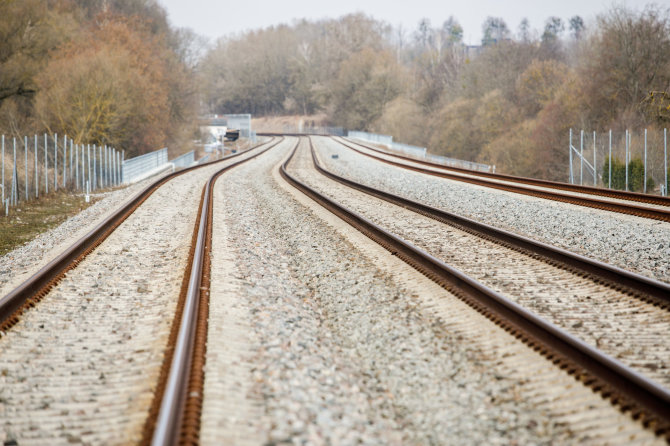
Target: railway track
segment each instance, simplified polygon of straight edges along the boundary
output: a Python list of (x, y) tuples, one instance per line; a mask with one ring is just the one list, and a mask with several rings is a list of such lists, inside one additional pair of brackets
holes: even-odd
[(154, 445), (197, 444), (200, 432), (200, 412), (202, 407), (204, 376), (203, 368), (205, 363), (211, 263), (210, 258), (212, 235), (213, 191), (216, 180), (227, 171), (261, 155), (279, 144), (281, 140), (272, 144), (250, 157), (226, 166), (211, 176), (204, 187), (193, 237), (192, 249), (183, 283), (178, 314), (176, 318), (179, 322), (176, 328), (170, 350), (172, 354), (166, 356), (162, 377), (149, 417), (145, 425), (145, 436), (142, 443)]
[(359, 183), (334, 174), (323, 168), (317, 160), (312, 141), (310, 140), (311, 155), (315, 169), (323, 175), (340, 183), (398, 206), (431, 218), (482, 238), (525, 254), (533, 258), (540, 259), (551, 265), (604, 284), (616, 291), (620, 291), (666, 309), (670, 309), (670, 285), (608, 264), (507, 231), (464, 217)]
[[(638, 326), (660, 324), (670, 330), (670, 316), (667, 312), (670, 285), (636, 274), (524, 237), (467, 219), (334, 175), (321, 167), (312, 145), (311, 162), (319, 173), (341, 184), (385, 201), (394, 206), (371, 205), (367, 208), (357, 203), (353, 196), (346, 203), (352, 208), (437, 257), (448, 259), (449, 263), (500, 292), (514, 297), (515, 301), (568, 330), (576, 332), (579, 336), (628, 364), (640, 364), (637, 368), (665, 386), (670, 386), (670, 374), (667, 369), (670, 353), (665, 347), (659, 349), (657, 340), (663, 338), (665, 329), (660, 328), (647, 332), (638, 330)], [(600, 312), (607, 314), (619, 314), (621, 318), (630, 318), (630, 322), (620, 325), (611, 320), (598, 322)], [(627, 341), (620, 342), (620, 333), (636, 332), (641, 343), (624, 347)], [(579, 321), (585, 316), (575, 317), (574, 312), (586, 314), (590, 311), (594, 313), (587, 325)], [(637, 359), (620, 353), (629, 348), (639, 353)], [(496, 263), (504, 268), (501, 274), (496, 274)], [(542, 281), (539, 286), (524, 276)], [(428, 221), (424, 216), (448, 226)], [(323, 189), (335, 191), (336, 186)], [(338, 197), (348, 197), (347, 191)], [(411, 211), (397, 210), (396, 206)], [(401, 223), (392, 223), (395, 218)], [(437, 238), (431, 234), (441, 234)]]
[[(75, 267), (91, 252), (98, 246), (144, 202), (160, 187), (175, 178), (199, 168), (236, 158), (249, 152), (245, 151), (202, 165), (189, 167), (165, 176), (148, 186), (115, 212), (108, 217), (57, 257), (51, 261), (23, 283), (0, 299), (0, 331), (5, 332), (18, 321), (21, 314), (28, 309), (35, 306), (71, 269)], [(259, 144), (251, 150), (263, 145)]]
[(425, 174), (500, 190), (603, 210), (663, 221), (670, 222), (670, 198), (636, 193), (609, 190), (585, 186), (578, 186), (561, 183), (505, 175), (471, 171), (464, 169), (452, 168), (424, 161), (389, 153), (365, 144), (339, 139), (334, 139), (344, 146), (360, 154), (387, 164)]
[[(282, 176), (292, 184), (396, 255), (459, 297), (554, 362), (584, 383), (608, 398), (624, 411), (629, 411), (635, 419), (640, 418), (658, 434), (667, 436), (670, 424), (670, 392), (661, 385), (595, 349), (568, 332), (544, 321), (499, 293), (452, 268), (437, 257), (385, 230), (373, 222), (369, 215), (365, 217), (349, 210), (337, 202), (288, 173), (289, 160), (282, 167)], [(659, 283), (659, 297), (667, 292), (667, 285)], [(410, 204), (405, 200), (400, 200), (400, 206), (407, 208)], [(662, 312), (667, 324), (667, 310), (657, 310)], [(374, 213), (379, 211), (380, 205), (373, 205)], [(336, 188), (330, 184), (327, 188), (331, 192)], [(575, 266), (564, 266), (566, 270)], [(637, 294), (645, 294), (639, 289)], [(583, 272), (576, 275), (589, 275)]]
[(488, 172), (484, 172), (444, 165), (385, 151), (369, 144), (359, 143), (357, 145), (367, 148), (380, 154), (415, 163), (448, 171), (511, 182), (574, 192), (584, 194), (607, 197), (628, 201), (654, 204), (662, 206), (670, 206), (670, 197), (666, 197), (655, 195), (624, 191), (606, 189), (597, 187), (578, 185), (553, 181)]
[[(641, 420), (659, 435), (668, 436), (668, 391), (563, 331), (546, 323), (516, 304), (447, 266), (435, 256), (423, 256), (421, 250), (391, 234), (381, 231), (360, 215), (353, 214), (327, 198), (320, 198), (326, 209), (337, 209), (336, 215), (343, 217), (345, 221), (363, 223), (362, 232), (373, 239), (383, 239), (383, 246), (468, 303), (582, 381), (592, 387)], [(257, 147), (252, 155), (239, 161), (230, 159), (222, 169), (210, 164), (211, 176), (202, 190), (200, 204), (192, 231), (188, 264), (180, 282), (181, 290), (170, 332), (167, 350), (162, 358), (159, 384), (152, 392), (149, 413), (138, 441), (143, 444), (167, 444), (198, 443), (201, 430), (201, 410), (205, 391), (203, 387), (210, 285), (213, 210), (212, 197), (217, 178), (230, 169), (264, 153), (282, 142), (278, 141)], [(543, 259), (544, 263), (553, 268), (566, 258), (569, 263), (557, 268), (564, 271), (595, 277), (609, 290), (619, 288), (632, 295), (643, 305), (667, 313), (664, 284), (631, 275), (617, 280), (617, 269), (583, 259), (528, 240), (515, 239), (508, 234), (496, 242), (495, 228), (483, 229), (463, 219), (438, 213), (430, 217), (440, 222), (449, 220), (459, 231), (514, 251), (515, 255)], [(17, 297), (2, 299), (20, 311), (36, 305), (42, 295), (64, 278), (75, 272), (76, 268), (54, 261), (57, 271), (46, 283), (47, 291), (39, 291), (32, 298), (24, 291), (16, 296), (27, 296), (23, 302)], [(300, 140), (281, 170), (281, 176), (314, 198), (319, 194), (292, 176), (287, 166), (302, 157), (318, 164), (317, 154), (296, 154)], [(103, 240), (95, 240), (113, 234), (113, 229), (99, 233), (100, 226), (90, 233), (93, 240), (82, 252), (92, 253)], [(124, 208), (128, 215), (149, 197), (137, 202), (139, 195)], [(21, 315), (7, 311), (7, 328), (15, 324)], [(146, 271), (155, 271), (153, 262), (160, 261), (151, 257), (146, 265)], [(408, 210), (417, 205), (406, 200), (400, 206)], [(545, 251), (529, 255), (537, 244)], [(70, 345), (65, 342), (63, 355), (68, 355)], [(69, 441), (88, 441), (84, 438), (70, 437)], [(426, 209), (421, 212), (427, 215), (439, 211)], [(295, 323), (293, 311), (289, 311), (291, 324)], [(281, 348), (302, 348), (302, 342), (297, 342), (294, 347)], [(629, 386), (625, 391), (619, 387), (623, 384)], [(99, 286), (99, 278), (93, 286)], [(576, 350), (578, 357), (571, 356)]]
[[(90, 441), (94, 443), (108, 443), (123, 430), (125, 441), (141, 441), (134, 436), (142, 429), (133, 432), (133, 426), (145, 419), (145, 443), (149, 429), (153, 431), (154, 416), (146, 419), (145, 404), (150, 413), (158, 414), (159, 403), (154, 404), (155, 409), (151, 410), (146, 393), (129, 395), (126, 402), (124, 398), (111, 397), (99, 387), (109, 380), (110, 391), (114, 392), (114, 384), (119, 384), (118, 391), (146, 386), (145, 374), (151, 379), (151, 369), (157, 357), (149, 348), (147, 340), (153, 339), (159, 334), (146, 334), (157, 331), (152, 325), (172, 327), (167, 348), (165, 344), (157, 345), (161, 350), (166, 349), (162, 359), (163, 371), (155, 377), (159, 379), (157, 395), (161, 395), (164, 387), (168, 390), (165, 395), (173, 395), (163, 382), (168, 379), (169, 361), (173, 351), (182, 356), (183, 343), (173, 347), (172, 343), (183, 338), (179, 331), (179, 318), (191, 311), (193, 302), (186, 299), (194, 256), (202, 247), (192, 247), (188, 270), (185, 276), (187, 283), (183, 284), (181, 302), (175, 306), (177, 315), (176, 322), (169, 324), (170, 316), (165, 311), (170, 311), (171, 289), (175, 284), (175, 297), (179, 286), (161, 270), (173, 268), (178, 257), (166, 250), (160, 236), (144, 240), (152, 253), (147, 256), (137, 257), (126, 247), (137, 242), (129, 234), (141, 227), (169, 239), (170, 234), (162, 231), (172, 229), (172, 223), (150, 222), (145, 220), (141, 223), (132, 221), (140, 211), (147, 213), (142, 204), (151, 200), (156, 204), (153, 195), (166, 195), (163, 189), (169, 188), (174, 197), (162, 198), (164, 205), (178, 203), (173, 184), (188, 175), (197, 180), (199, 172), (216, 171), (218, 175), (233, 167), (252, 159), (275, 146), (282, 140), (261, 144), (249, 150), (226, 158), (172, 174), (152, 184), (40, 271), (28, 281), (2, 299), (3, 331), (3, 343), (0, 348), (3, 354), (3, 377), (11, 378), (5, 389), (14, 389), (14, 394), (7, 394), (1, 391), (5, 410), (14, 402), (15, 408), (5, 414), (2, 433), (6, 435), (23, 431), (22, 438), (27, 440), (33, 436), (42, 442), (58, 437), (59, 429), (44, 423), (42, 427), (18, 428), (26, 422), (32, 426), (30, 419), (45, 411), (54, 413), (47, 419), (60, 420), (62, 430), (69, 424), (72, 402), (84, 397), (97, 408), (89, 413), (83, 408), (78, 411), (79, 420), (69, 435), (72, 441)], [(72, 321), (72, 315), (88, 307), (92, 320), (104, 319), (96, 324), (102, 327), (109, 326), (106, 336), (90, 340), (97, 340), (98, 348), (94, 348), (83, 334), (94, 330), (87, 322), (76, 323), (77, 328), (73, 331), (60, 320)], [(34, 373), (12, 378), (23, 369), (18, 359), (23, 357), (39, 356), (36, 364), (42, 364), (44, 359), (52, 355), (61, 361), (53, 361), (46, 381), (42, 377), (44, 372), (37, 370), (34, 378), (27, 378)], [(86, 375), (86, 369), (100, 369), (86, 357), (94, 361), (110, 363), (97, 377), (81, 377), (81, 387), (66, 384), (69, 380), (66, 375)], [(155, 286), (146, 279), (131, 279), (124, 272), (119, 259), (132, 254), (131, 264), (135, 264), (135, 273), (147, 277), (159, 275)], [(74, 287), (82, 289), (75, 294), (83, 294), (82, 308), (72, 306), (76, 299), (63, 298), (63, 293), (75, 295)], [(83, 264), (83, 268), (91, 268), (91, 262), (96, 262), (106, 270), (103, 274), (100, 269), (93, 275), (80, 270), (76, 265)], [(21, 404), (13, 398), (21, 398), (20, 385), (23, 380), (32, 383)], [(97, 427), (99, 414), (110, 419), (108, 423), (103, 423), (99, 429), (86, 429), (87, 422), (93, 422)], [(135, 323), (134, 316), (145, 313), (154, 322), (149, 324)], [(42, 393), (48, 402), (37, 410), (32, 401)], [(82, 364), (76, 368), (84, 372), (68, 371), (68, 367), (58, 366), (57, 362)], [(23, 339), (29, 339), (33, 335), (38, 337), (28, 353), (23, 345)], [(128, 414), (138, 413), (115, 428), (115, 424), (120, 421), (117, 414)], [(174, 217), (186, 215), (178, 206), (173, 206), (171, 211)], [(113, 357), (110, 361), (100, 361), (99, 355), (103, 353), (103, 349)], [(125, 357), (133, 366), (119, 367), (119, 357)], [(118, 299), (120, 290), (129, 288), (130, 293), (125, 299)], [(161, 300), (146, 295), (154, 286)], [(53, 324), (53, 331), (45, 336), (40, 330)], [(121, 348), (123, 353), (114, 360), (113, 351)], [(131, 340), (142, 333), (145, 338), (138, 343)], [(130, 226), (127, 231), (114, 231), (122, 225)], [(41, 299), (53, 291), (57, 294), (42, 302)], [(29, 419), (25, 420), (18, 412), (28, 411)], [(173, 245), (178, 245), (179, 236), (173, 234)], [(71, 390), (61, 397), (60, 387)], [(114, 241), (104, 243), (105, 249), (95, 249), (108, 239)], [(15, 330), (9, 329), (17, 323), (21, 323), (20, 329)], [(46, 392), (36, 392), (37, 388), (46, 388)], [(37, 311), (25, 311), (31, 307), (37, 307)], [(113, 437), (105, 437), (110, 429)], [(81, 280), (81, 285), (71, 282)], [(113, 349), (104, 348), (108, 343)], [(83, 430), (81, 436), (74, 434)], [(54, 340), (59, 345), (50, 345)], [(36, 320), (42, 322), (36, 327)]]

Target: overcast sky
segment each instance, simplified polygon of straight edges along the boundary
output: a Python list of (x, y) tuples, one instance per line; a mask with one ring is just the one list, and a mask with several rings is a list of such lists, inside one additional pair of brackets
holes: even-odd
[[(512, 32), (516, 32), (522, 18), (528, 18), (532, 28), (539, 30), (543, 28), (546, 19), (551, 16), (558, 16), (566, 21), (574, 15), (581, 15), (587, 24), (598, 14), (608, 10), (613, 4), (624, 5), (638, 11), (651, 1), (647, 0), (622, 0), (614, 2), (610, 0), (461, 0), (457, 1), (441, 0), (333, 0), (329, 1), (315, 0), (242, 0), (233, 1), (201, 0), (158, 0), (168, 11), (171, 24), (180, 27), (187, 27), (213, 40), (221, 36), (283, 23), (290, 23), (295, 19), (305, 18), (309, 19), (336, 18), (349, 13), (361, 12), (394, 25), (401, 25), (408, 31), (413, 31), (421, 18), (428, 18), (433, 26), (439, 26), (452, 14), (464, 28), (464, 41), (469, 44), (479, 44), (481, 40), (481, 26), (487, 16), (502, 17)], [(656, 0), (656, 4), (670, 7), (670, 0)]]

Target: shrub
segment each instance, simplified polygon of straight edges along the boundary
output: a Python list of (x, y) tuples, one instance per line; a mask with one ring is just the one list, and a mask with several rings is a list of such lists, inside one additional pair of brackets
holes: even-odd
[[(644, 165), (641, 159), (637, 158), (630, 161), (628, 165), (628, 191), (642, 192), (644, 181)], [(611, 184), (613, 189), (624, 190), (626, 186), (626, 164), (617, 158), (612, 158), (612, 180)], [(609, 159), (606, 159), (603, 168), (603, 172), (602, 176), (604, 185), (609, 185)], [(655, 183), (650, 176), (647, 180), (647, 191), (654, 189)]]

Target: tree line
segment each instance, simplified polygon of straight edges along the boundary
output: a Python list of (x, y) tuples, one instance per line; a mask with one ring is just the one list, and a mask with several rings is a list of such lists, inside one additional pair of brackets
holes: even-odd
[(429, 147), (435, 153), (497, 165), (504, 172), (550, 179), (564, 179), (567, 163), (567, 135), (570, 127), (599, 129), (652, 128), (666, 126), (670, 118), (670, 11), (653, 5), (639, 12), (615, 6), (587, 24), (579, 15), (568, 18), (549, 17), (539, 31), (524, 19), (514, 33), (501, 18), (490, 17), (484, 22), (481, 46), (466, 46), (463, 41), (463, 29), (453, 16), (437, 27), (424, 18), (413, 31), (394, 27), (362, 14), (317, 21), (299, 21), (222, 38), (213, 45), (200, 62), (198, 72), (205, 109), (215, 113), (249, 112), (256, 115), (325, 114), (328, 124), (353, 129), (393, 134), (396, 140)]
[(192, 49), (199, 38), (191, 31), (170, 27), (164, 9), (154, 0), (0, 0), (0, 133), (18, 136), (45, 132), (67, 135), (76, 142), (113, 146), (126, 151), (126, 156), (130, 157), (166, 146), (177, 146), (191, 136), (195, 119), (197, 98), (194, 80), (195, 66)]

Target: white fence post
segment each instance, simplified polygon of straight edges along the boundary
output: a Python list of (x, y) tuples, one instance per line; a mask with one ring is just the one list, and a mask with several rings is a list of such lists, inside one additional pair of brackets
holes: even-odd
[(71, 137), (70, 142), (70, 183), (72, 183), (74, 178), (73, 171), (73, 153), (74, 147), (73, 140)]
[(644, 136), (644, 166), (643, 185), (643, 193), (647, 194), (647, 129), (645, 129)]
[(75, 144), (75, 189), (78, 190), (80, 189), (80, 183), (79, 179), (80, 175), (80, 158), (79, 160), (80, 149), (79, 144)]
[(583, 159), (584, 161), (583, 154), (583, 148), (584, 132), (585, 131), (581, 130), (580, 137), (580, 185), (583, 185)]
[(103, 185), (105, 188), (108, 184), (107, 178), (108, 172), (108, 166), (107, 151), (107, 147), (105, 144), (103, 147), (103, 155), (104, 165), (102, 181), (103, 181)]
[(2, 204), (4, 204), (5, 200), (5, 135), (3, 134), (1, 138), (1, 142), (2, 150), (1, 148), (2, 158), (2, 176), (1, 174), (2, 182), (1, 186), (2, 192)]
[(38, 138), (36, 134), (34, 136), (34, 166), (35, 188), (35, 197), (38, 198), (39, 196), (39, 184), (38, 161)]
[(62, 185), (64, 189), (66, 187), (67, 169), (66, 171), (67, 163), (67, 135), (64, 136), (63, 153), (63, 180)]
[(593, 168), (594, 176), (593, 180), (594, 182), (594, 187), (597, 186), (597, 180), (596, 159), (596, 133), (594, 130), (593, 135), (593, 152), (594, 150), (593, 157)]
[(48, 177), (48, 151), (47, 153), (48, 147), (48, 140), (46, 132), (44, 135), (44, 151), (45, 173), (45, 194), (48, 194), (48, 182), (49, 184)]
[(110, 170), (111, 166), (110, 159), (110, 149), (106, 144), (105, 146), (105, 164), (106, 168), (105, 179), (107, 186), (110, 186), (111, 180)]
[(96, 143), (93, 146), (93, 181), (92, 185), (91, 190), (94, 191), (97, 189), (98, 185), (97, 161), (97, 152), (98, 152)]
[(107, 174), (105, 177), (107, 180), (107, 186), (111, 186), (112, 184), (112, 148), (108, 146), (105, 146), (105, 160), (107, 160)]
[(24, 168), (25, 176), (25, 182), (24, 180), (25, 186), (25, 197), (27, 201), (29, 198), (28, 174), (28, 157), (27, 152), (28, 154), (27, 136), (24, 136), (24, 156), (25, 170)]
[(89, 190), (89, 186), (91, 183), (91, 167), (90, 148), (90, 144), (87, 144), (87, 164), (88, 164), (87, 168), (88, 176), (87, 186), (87, 191)]
[(612, 177), (612, 131), (610, 128), (609, 135), (609, 174), (608, 178), (609, 178), (608, 184), (608, 188), (611, 189)]
[(628, 191), (628, 168), (629, 146), (629, 132), (627, 129), (625, 135), (626, 140), (625, 149), (625, 190)]
[(81, 189), (84, 190), (85, 188), (86, 168), (86, 159), (85, 146), (83, 143), (81, 146)]
[(57, 149), (58, 145), (58, 141), (57, 134), (55, 134), (54, 137), (54, 188), (56, 192), (58, 189), (58, 164), (57, 162), (58, 158)]
[(17, 138), (13, 137), (13, 158), (12, 181), (12, 187), (11, 191), (12, 205), (15, 206), (17, 205), (18, 197), (16, 196), (17, 192), (16, 190), (18, 186), (16, 180), (17, 172), (16, 163), (17, 159), (16, 154), (16, 139)]
[(667, 197), (668, 193), (668, 176), (667, 155), (667, 128), (664, 128), (664, 165), (665, 187), (665, 194)]
[(99, 160), (99, 181), (98, 187), (101, 188), (104, 186), (103, 181), (104, 177), (103, 176), (103, 161), (102, 150), (102, 146), (98, 146)]

